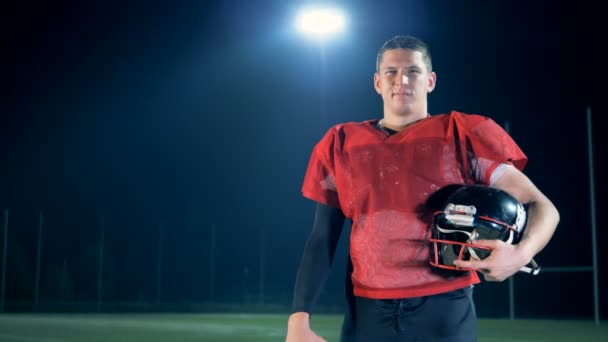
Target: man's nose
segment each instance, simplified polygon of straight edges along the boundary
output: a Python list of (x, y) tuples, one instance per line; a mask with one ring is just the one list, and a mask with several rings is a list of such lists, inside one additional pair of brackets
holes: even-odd
[(399, 82), (404, 85), (408, 85), (409, 83), (409, 79), (407, 75), (406, 74), (402, 74), (400, 78), (399, 77)]

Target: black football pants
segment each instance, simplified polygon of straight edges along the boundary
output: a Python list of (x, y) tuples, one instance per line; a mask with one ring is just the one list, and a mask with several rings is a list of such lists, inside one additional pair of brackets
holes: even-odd
[(442, 294), (423, 297), (403, 299), (377, 300), (358, 297), (347, 307), (341, 334), (341, 342), (439, 342), (476, 342), (476, 314), (472, 296), (473, 292), (472, 286)]

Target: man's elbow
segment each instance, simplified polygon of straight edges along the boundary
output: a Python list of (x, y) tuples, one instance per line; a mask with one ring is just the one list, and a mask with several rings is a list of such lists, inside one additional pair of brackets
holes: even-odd
[(552, 216), (554, 220), (554, 225), (557, 226), (560, 221), (561, 217), (560, 216), (559, 210), (551, 203)]

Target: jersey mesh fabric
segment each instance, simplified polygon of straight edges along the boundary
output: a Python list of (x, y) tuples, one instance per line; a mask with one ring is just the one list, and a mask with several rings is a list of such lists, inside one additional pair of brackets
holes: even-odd
[(488, 184), (493, 170), (502, 163), (512, 164), (522, 170), (528, 159), (507, 133), (491, 119), (478, 115), (455, 112), (430, 116), (390, 136), (374, 127), (376, 120), (342, 124), (332, 127), (313, 150), (302, 187), (303, 195), (312, 200), (341, 209), (352, 222), (350, 242), (350, 252), (354, 267), (352, 277), (355, 295), (375, 299), (405, 298), (430, 295), (454, 290), (479, 282), (476, 272), (457, 272), (448, 276), (433, 269), (429, 264), (430, 213), (424, 204), (431, 194), (450, 184)]

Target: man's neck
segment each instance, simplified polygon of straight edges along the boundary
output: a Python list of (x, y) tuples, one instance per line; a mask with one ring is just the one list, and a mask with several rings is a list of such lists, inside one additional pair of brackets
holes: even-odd
[(397, 117), (385, 115), (383, 119), (381, 120), (380, 125), (384, 127), (388, 128), (392, 130), (399, 131), (410, 125), (427, 117), (428, 117), (428, 113), (422, 114), (410, 115), (403, 117)]

